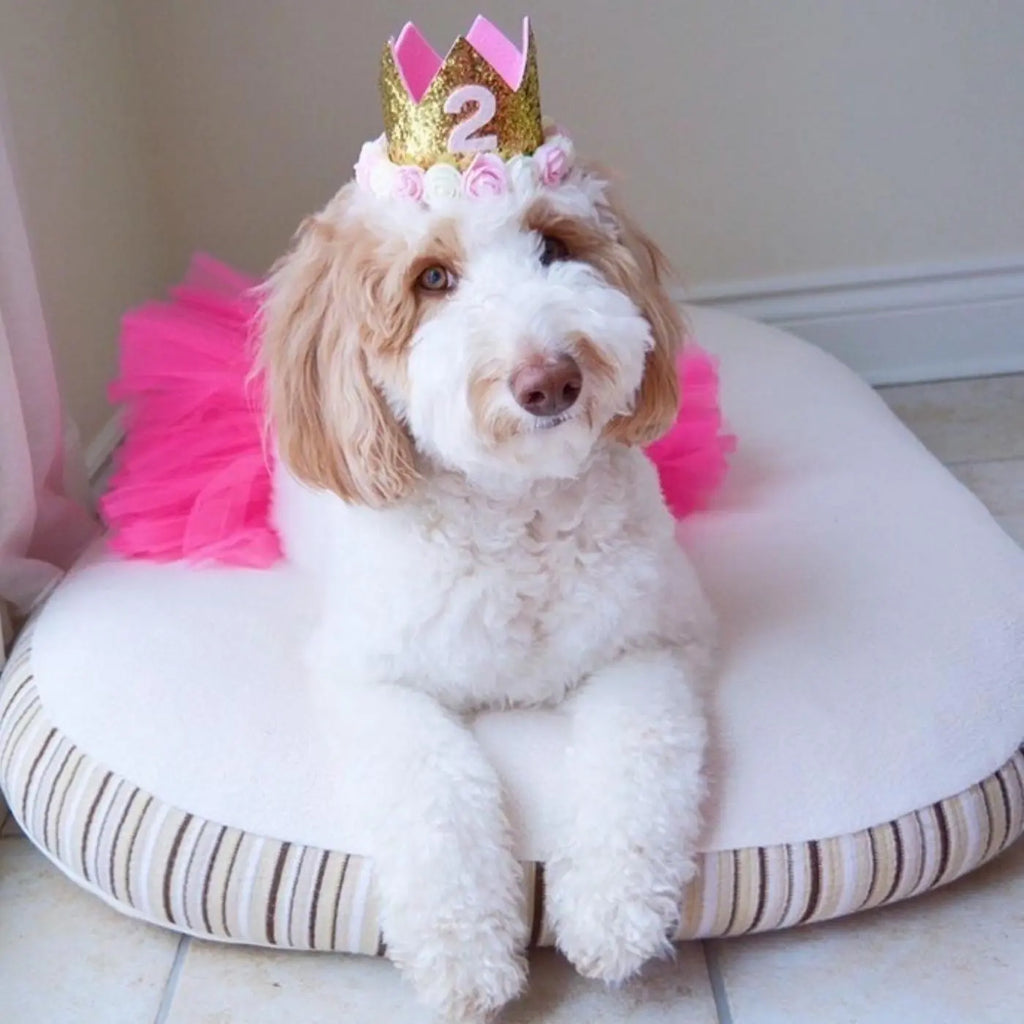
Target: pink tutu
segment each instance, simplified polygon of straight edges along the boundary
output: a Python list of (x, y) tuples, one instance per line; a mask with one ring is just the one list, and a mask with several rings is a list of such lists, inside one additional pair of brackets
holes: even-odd
[[(255, 326), (258, 304), (253, 290), (257, 282), (203, 254), (195, 256), (184, 281), (166, 301), (147, 304), (125, 316), (122, 329), (120, 375), (110, 389), (110, 398), (124, 406), (125, 441), (118, 455), (117, 469), (100, 506), (111, 531), (111, 547), (123, 556), (164, 562), (181, 560), (253, 567), (269, 567), (281, 558), (281, 544), (272, 522), (272, 459), (262, 431), (262, 386), (254, 371)], [(691, 344), (678, 362), (683, 398), (680, 415), (668, 434), (646, 450), (658, 469), (666, 502), (677, 518), (701, 508), (723, 480), (735, 439), (723, 431), (715, 362), (710, 356)]]
[(205, 255), (195, 256), (185, 280), (166, 302), (151, 302), (128, 314), (122, 324), (120, 377), (110, 388), (110, 398), (124, 405), (125, 439), (110, 486), (100, 506), (111, 531), (111, 546), (124, 556), (159, 561), (211, 561), (240, 566), (266, 567), (281, 558), (280, 542), (271, 522), (272, 472), (261, 428), (262, 388), (252, 376), (254, 347), (253, 326), (258, 307), (252, 289), (256, 282)]

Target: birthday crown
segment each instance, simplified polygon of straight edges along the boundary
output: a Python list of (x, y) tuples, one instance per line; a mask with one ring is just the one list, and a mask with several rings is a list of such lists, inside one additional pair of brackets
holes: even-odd
[(542, 122), (535, 41), (528, 17), (523, 20), (521, 46), (517, 46), (487, 19), (479, 15), (465, 35), (458, 38), (443, 59), (412, 22), (385, 46), (381, 60), (380, 85), (385, 134), (365, 144), (356, 167), (356, 182), (379, 196), (414, 199), (429, 203), (464, 197), (481, 197), (557, 185), (570, 175), (574, 161), (573, 144), (561, 131)]
[(518, 47), (487, 19), (478, 15), (467, 34), (457, 39), (443, 60), (413, 23), (407, 23), (398, 37), (385, 45), (382, 57), (380, 83), (384, 122), (390, 159), (398, 164), (416, 164), (425, 168), (441, 161), (464, 168), (481, 152), (496, 152), (505, 159), (534, 151), (544, 142), (535, 44), (528, 17), (523, 19), (522, 44)]

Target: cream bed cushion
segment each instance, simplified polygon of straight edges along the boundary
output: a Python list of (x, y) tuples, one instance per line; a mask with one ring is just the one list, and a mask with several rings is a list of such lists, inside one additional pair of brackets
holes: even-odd
[[(724, 625), (724, 664), (711, 703), (713, 745), (702, 873), (688, 895), (679, 937), (757, 930), (828, 917), (914, 894), (969, 870), (1009, 844), (1024, 828), (1024, 554), (858, 378), (830, 357), (786, 334), (721, 313), (692, 310), (696, 340), (720, 359), (725, 413), (740, 442), (729, 479), (710, 511), (684, 520), (678, 534), (696, 562)], [(379, 944), (369, 845), (360, 822), (346, 812), (346, 751), (315, 741), (298, 665), (310, 610), (292, 572), (126, 564), (94, 552), (59, 588), (20, 641), (0, 684), (0, 783), (25, 830), (71, 876), (130, 913), (204, 936), (291, 946), (376, 952)], [(536, 941), (545, 942), (542, 883), (566, 727), (557, 712), (484, 713), (474, 727), (506, 783), (521, 858), (531, 863)]]

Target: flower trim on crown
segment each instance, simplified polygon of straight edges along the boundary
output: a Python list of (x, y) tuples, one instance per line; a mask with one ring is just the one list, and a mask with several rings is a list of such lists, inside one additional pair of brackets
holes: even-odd
[(389, 159), (386, 134), (364, 144), (355, 167), (355, 177), (359, 186), (380, 198), (415, 200), (427, 204), (463, 198), (477, 199), (507, 195), (526, 195), (541, 187), (556, 187), (568, 177), (575, 165), (575, 148), (570, 138), (556, 129), (549, 129), (544, 143), (530, 155), (516, 155), (506, 161), (496, 152), (479, 153), (465, 170), (461, 171), (451, 164), (439, 162), (425, 169), (415, 164), (396, 164)]

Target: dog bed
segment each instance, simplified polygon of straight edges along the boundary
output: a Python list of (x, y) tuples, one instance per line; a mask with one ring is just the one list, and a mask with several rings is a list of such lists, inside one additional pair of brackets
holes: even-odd
[[(1024, 829), (1024, 553), (998, 529), (979, 502), (935, 461), (858, 378), (827, 355), (783, 333), (717, 312), (693, 310), (696, 340), (720, 360), (723, 408), (741, 443), (712, 509), (682, 520), (678, 535), (700, 569), (725, 630), (722, 670), (711, 697), (710, 793), (699, 875), (686, 895), (677, 938), (732, 935), (822, 920), (906, 898), (951, 881), (1004, 850)], [(310, 618), (302, 589), (285, 566), (262, 570), (129, 563), (95, 550), (64, 582), (22, 634), (0, 680), (0, 784), (27, 835), (73, 880), (128, 914), (201, 937), (291, 948), (379, 953), (381, 946), (370, 849), (359, 824), (345, 812), (346, 751), (316, 744), (300, 680), (298, 649)], [(532, 942), (548, 945), (543, 877), (567, 727), (555, 710), (482, 713), (473, 727), (504, 778), (532, 910)]]

